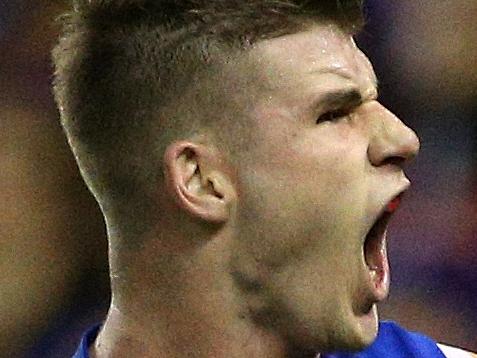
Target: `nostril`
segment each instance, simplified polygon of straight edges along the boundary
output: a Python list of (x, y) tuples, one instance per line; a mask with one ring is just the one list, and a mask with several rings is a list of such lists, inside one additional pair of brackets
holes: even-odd
[(393, 156), (386, 158), (382, 163), (382, 165), (395, 165), (401, 167), (403, 166), (406, 161), (406, 158), (401, 157), (397, 156)]

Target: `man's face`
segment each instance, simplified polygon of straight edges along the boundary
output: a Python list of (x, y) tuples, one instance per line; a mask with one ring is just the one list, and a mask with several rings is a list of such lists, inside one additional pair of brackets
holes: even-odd
[(238, 208), (233, 242), (231, 268), (254, 316), (261, 324), (271, 326), (297, 345), (323, 350), (344, 349), (360, 349), (372, 342), (377, 332), (377, 313), (375, 303), (388, 296), (389, 272), (383, 235), (378, 235), (364, 247), (368, 232), (390, 201), (408, 187), (409, 183), (402, 170), (401, 163), (417, 154), (419, 143), (415, 133), (378, 102), (375, 75), (367, 58), (355, 45), (351, 37), (332, 25), (322, 25), (307, 31), (259, 43), (250, 55), (260, 75), (255, 79), (263, 88), (259, 97), (254, 99), (251, 145), (238, 162)]

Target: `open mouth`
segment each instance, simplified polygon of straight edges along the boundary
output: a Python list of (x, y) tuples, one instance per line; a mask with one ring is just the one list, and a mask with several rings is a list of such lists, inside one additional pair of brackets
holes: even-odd
[(387, 297), (389, 290), (390, 271), (389, 267), (387, 254), (386, 233), (390, 218), (400, 204), (402, 193), (387, 204), (366, 235), (363, 245), (363, 256), (368, 269), (368, 284), (370, 304), (382, 301)]
[(400, 204), (402, 199), (403, 193), (400, 193), (386, 205), (382, 212), (373, 225), (366, 236), (363, 248), (366, 263), (371, 270), (376, 270), (382, 268), (382, 261), (383, 257), (386, 253), (386, 231), (392, 214), (396, 211)]
[(385, 236), (386, 230), (392, 213), (385, 211), (376, 221), (366, 236), (365, 241), (363, 247), (365, 260), (370, 270), (379, 270), (383, 268), (383, 255), (385, 255), (386, 244), (385, 240)]

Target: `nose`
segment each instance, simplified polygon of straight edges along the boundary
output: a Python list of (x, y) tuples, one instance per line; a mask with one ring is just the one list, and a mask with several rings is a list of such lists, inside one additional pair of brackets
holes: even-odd
[(370, 139), (368, 149), (368, 157), (373, 166), (379, 166), (387, 164), (393, 164), (401, 166), (416, 157), (419, 151), (420, 143), (418, 138), (415, 132), (404, 124), (401, 120), (383, 106), (377, 102), (372, 103), (374, 104), (369, 104), (368, 113), (370, 117)]

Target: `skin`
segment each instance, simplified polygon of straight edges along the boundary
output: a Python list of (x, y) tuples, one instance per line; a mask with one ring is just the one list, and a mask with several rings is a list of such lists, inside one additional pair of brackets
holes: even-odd
[[(241, 71), (242, 76), (256, 76), (263, 88), (247, 116), (251, 129), (250, 146), (232, 160), (216, 148), (205, 135), (171, 143), (164, 155), (166, 183), (157, 190), (157, 200), (163, 203), (156, 230), (152, 230), (142, 250), (127, 254), (129, 262), (135, 262), (120, 272), (114, 270), (125, 262), (125, 254), (114, 249), (110, 251), (113, 297), (110, 311), (102, 330), (90, 352), (92, 357), (304, 357), (338, 349), (361, 350), (376, 338), (378, 317), (367, 286), (372, 274), (365, 262), (363, 250), (364, 237), (387, 202), (410, 185), (401, 166), (417, 154), (420, 144), (414, 132), (378, 102), (375, 76), (370, 63), (350, 37), (333, 25), (316, 25), (306, 31), (261, 42), (248, 54), (244, 62), (253, 65), (254, 71)], [(323, 99), (326, 93), (354, 89), (361, 94), (362, 101), (341, 103), (338, 109)], [(316, 122), (322, 115), (337, 110), (347, 113), (342, 117)]]

